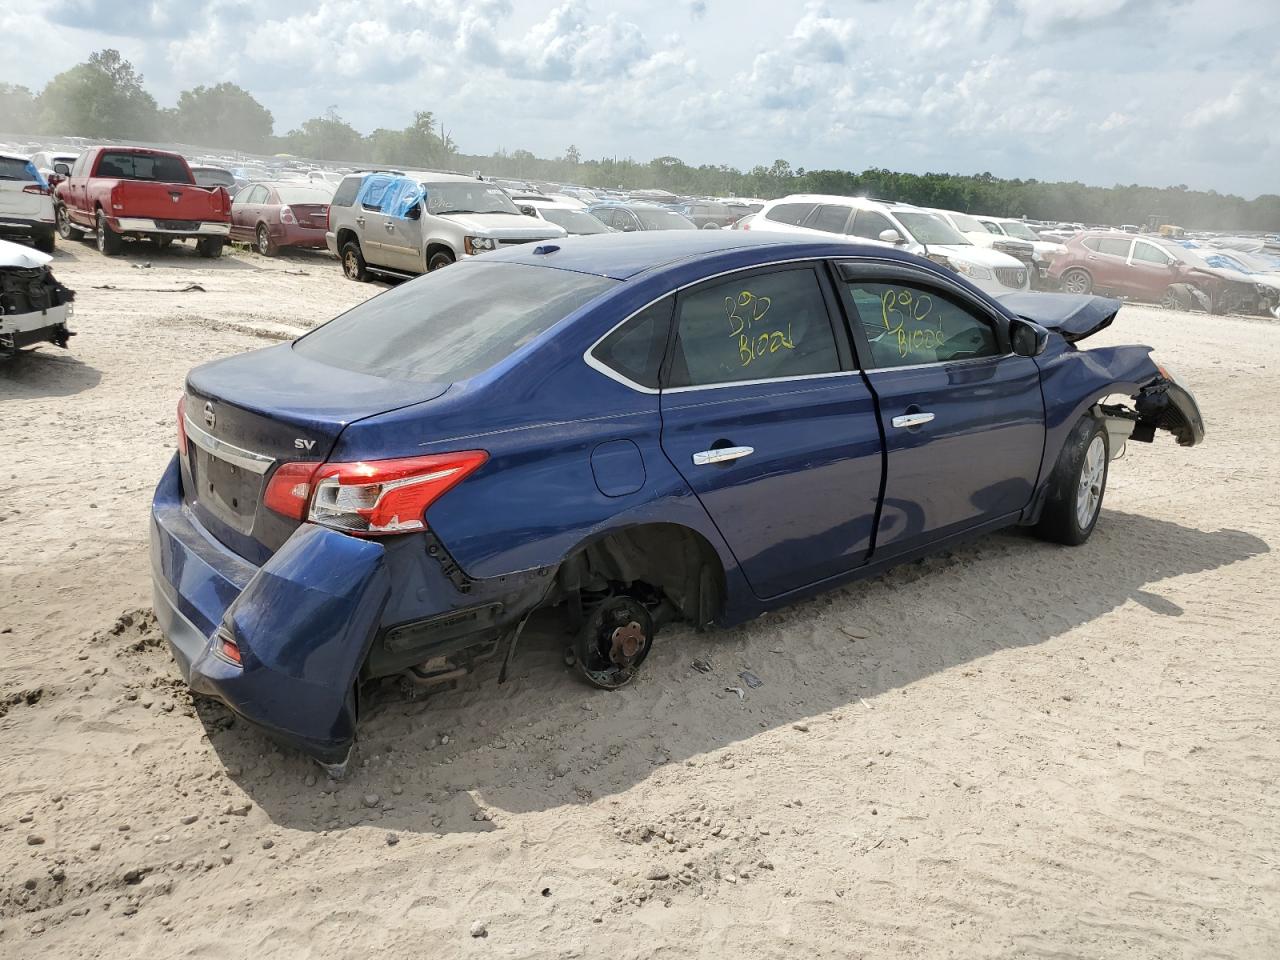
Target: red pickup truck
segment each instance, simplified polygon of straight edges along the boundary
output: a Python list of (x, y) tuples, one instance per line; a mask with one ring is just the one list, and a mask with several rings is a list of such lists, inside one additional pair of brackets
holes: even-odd
[(60, 236), (68, 240), (79, 234), (93, 234), (100, 252), (107, 256), (119, 254), (125, 238), (151, 240), (163, 248), (176, 239), (194, 238), (200, 255), (214, 258), (221, 254), (229, 229), (231, 201), (225, 188), (198, 186), (185, 159), (177, 154), (142, 147), (93, 147), (83, 152), (71, 168), (59, 162), (54, 171), (63, 178), (55, 188), (55, 212)]

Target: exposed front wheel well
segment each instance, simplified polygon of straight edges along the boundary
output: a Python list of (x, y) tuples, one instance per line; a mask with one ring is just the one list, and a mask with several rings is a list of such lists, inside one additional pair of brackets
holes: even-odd
[(556, 576), (557, 594), (572, 606), (582, 604), (583, 600), (619, 592), (639, 598), (651, 598), (665, 601), (677, 617), (700, 629), (708, 626), (720, 616), (725, 603), (725, 573), (718, 554), (703, 536), (692, 529), (675, 524), (658, 523), (634, 526), (611, 532), (580, 547), (561, 564)]

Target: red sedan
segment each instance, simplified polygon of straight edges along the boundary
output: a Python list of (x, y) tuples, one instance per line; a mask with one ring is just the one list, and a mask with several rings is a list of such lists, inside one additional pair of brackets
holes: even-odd
[(236, 196), (232, 204), (230, 238), (234, 241), (249, 243), (262, 255), (273, 256), (282, 247), (324, 248), (332, 189), (307, 182), (254, 182), (244, 187)]

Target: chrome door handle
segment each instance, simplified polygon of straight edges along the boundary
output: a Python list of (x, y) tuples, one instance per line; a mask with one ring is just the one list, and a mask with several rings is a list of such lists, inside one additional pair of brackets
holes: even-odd
[(897, 416), (892, 419), (892, 425), (896, 428), (910, 428), (920, 426), (933, 421), (935, 417), (934, 413), (924, 412)]
[(717, 448), (692, 454), (692, 460), (695, 465), (708, 465), (732, 461), (749, 456), (754, 452), (754, 448), (747, 446)]
[(389, 231), (394, 230), (394, 225), (390, 222), (384, 222), (384, 228)]
[(365, 218), (361, 217), (355, 219), (356, 223), (362, 226), (366, 223)]

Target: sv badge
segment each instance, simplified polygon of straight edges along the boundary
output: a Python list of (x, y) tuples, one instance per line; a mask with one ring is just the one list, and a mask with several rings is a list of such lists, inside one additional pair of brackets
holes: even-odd
[(304, 449), (309, 451), (314, 448), (316, 441), (300, 438), (295, 438), (294, 443), (296, 449)]

